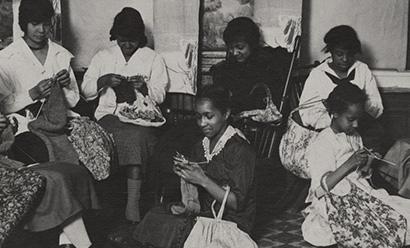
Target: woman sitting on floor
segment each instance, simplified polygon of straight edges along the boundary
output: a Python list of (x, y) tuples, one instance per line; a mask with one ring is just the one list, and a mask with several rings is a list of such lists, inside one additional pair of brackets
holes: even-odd
[(116, 41), (112, 46), (97, 53), (93, 58), (85, 75), (81, 88), (84, 95), (89, 101), (99, 97), (99, 103), (95, 113), (96, 118), (101, 126), (109, 132), (113, 134), (118, 154), (119, 165), (127, 168), (128, 199), (125, 214), (126, 219), (132, 222), (140, 221), (139, 205), (142, 173), (149, 157), (153, 153), (153, 149), (156, 143), (156, 129), (152, 127), (147, 127), (121, 122), (115, 114), (118, 104), (126, 102), (131, 103), (135, 101), (137, 92), (149, 96), (155, 103), (159, 104), (163, 102), (168, 82), (168, 78), (164, 61), (160, 56), (151, 49), (146, 47), (147, 41), (143, 19), (138, 11), (127, 6), (117, 14), (110, 32), (110, 40)]
[[(334, 233), (329, 223), (328, 202), (323, 195), (332, 194), (339, 196), (344, 196), (352, 192), (353, 187), (359, 188), (392, 208), (400, 214), (408, 221), (410, 221), (410, 200), (397, 196), (390, 195), (383, 189), (374, 189), (366, 179), (371, 172), (374, 155), (364, 146), (361, 138), (357, 131), (360, 119), (366, 108), (368, 100), (366, 94), (358, 86), (344, 81), (335, 87), (327, 99), (327, 108), (331, 121), (330, 126), (323, 130), (308, 148), (307, 156), (312, 180), (309, 194), (306, 201), (312, 203), (304, 210), (307, 215), (302, 227), (303, 236), (306, 241), (317, 246), (329, 246), (336, 243)], [(364, 223), (363, 219), (375, 216), (356, 216), (357, 224)], [(354, 230), (359, 236), (350, 237), (360, 243), (361, 237), (361, 230)], [(372, 208), (380, 208), (376, 201), (372, 203), (361, 202), (370, 205), (369, 212)], [(410, 242), (410, 224), (407, 229), (406, 243)], [(347, 214), (346, 218), (351, 216), (345, 212), (340, 212), (336, 214)], [(357, 214), (354, 209), (350, 209), (352, 214)], [(365, 247), (359, 245), (355, 247)], [(376, 239), (379, 237), (371, 237)], [(375, 244), (379, 241), (375, 240)]]
[[(361, 51), (361, 44), (356, 32), (352, 27), (344, 25), (334, 27), (328, 31), (324, 38), (325, 45), (324, 52), (330, 52), (331, 57), (327, 59), (317, 67), (312, 70), (305, 83), (300, 99), (300, 106), (314, 101), (326, 99), (330, 92), (339, 84), (343, 82), (350, 82), (356, 85), (366, 93), (367, 97), (365, 108), (366, 113), (358, 130), (361, 134), (367, 146), (375, 149), (381, 153), (383, 150), (382, 145), (383, 129), (375, 119), (379, 117), (383, 112), (383, 106), (381, 97), (375, 79), (367, 65), (356, 58)], [(319, 130), (330, 126), (331, 119), (326, 110), (324, 104), (320, 102), (311, 107), (299, 111), (303, 124)]]

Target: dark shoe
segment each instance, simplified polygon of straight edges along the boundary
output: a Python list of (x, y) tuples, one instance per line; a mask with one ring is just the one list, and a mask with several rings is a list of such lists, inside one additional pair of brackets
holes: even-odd
[(135, 242), (133, 239), (132, 234), (136, 227), (137, 223), (128, 221), (126, 223), (121, 225), (108, 235), (107, 239), (115, 246), (120, 248), (124, 248), (135, 247)]
[(58, 246), (60, 247), (58, 248), (74, 248), (76, 247), (72, 244), (63, 244)]

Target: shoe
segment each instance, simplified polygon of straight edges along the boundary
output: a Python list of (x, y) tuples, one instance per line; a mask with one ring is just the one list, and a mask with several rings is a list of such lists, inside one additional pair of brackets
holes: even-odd
[(108, 235), (107, 239), (117, 247), (126, 248), (131, 247), (135, 247), (135, 242), (132, 237), (132, 234), (134, 230), (137, 223), (129, 221), (126, 221), (125, 223), (121, 225)]
[(74, 248), (76, 247), (72, 244), (63, 244), (59, 245), (59, 248)]

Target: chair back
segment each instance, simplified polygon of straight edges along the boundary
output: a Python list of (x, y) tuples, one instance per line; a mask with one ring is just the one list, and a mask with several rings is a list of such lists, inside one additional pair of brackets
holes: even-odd
[(194, 105), (196, 96), (194, 95), (183, 93), (167, 93), (166, 100), (161, 106), (162, 111), (164, 115), (167, 120), (168, 125), (175, 126), (184, 121), (191, 120), (195, 118), (195, 114)]

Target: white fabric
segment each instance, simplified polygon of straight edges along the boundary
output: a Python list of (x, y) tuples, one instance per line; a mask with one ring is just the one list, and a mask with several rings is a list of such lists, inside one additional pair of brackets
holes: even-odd
[[(300, 105), (316, 100), (327, 99), (329, 94), (336, 86), (332, 81), (325, 73), (325, 71), (337, 77), (336, 73), (328, 66), (332, 59), (327, 59), (327, 60), (312, 70), (305, 83), (300, 99)], [(381, 97), (375, 79), (367, 65), (357, 60), (348, 70), (348, 74), (355, 69), (355, 78), (351, 82), (356, 85), (366, 93), (368, 99), (365, 105), (365, 111), (375, 118), (379, 117), (383, 112), (383, 106)], [(302, 120), (305, 125), (319, 129), (328, 127), (330, 124), (330, 117), (325, 107), (322, 103), (319, 103), (314, 106), (299, 111)]]
[(168, 86), (168, 77), (164, 61), (161, 56), (156, 53), (151, 49), (147, 47), (139, 48), (132, 56), (127, 63), (119, 47), (115, 42), (110, 48), (100, 51), (94, 56), (88, 69), (84, 76), (84, 80), (80, 87), (87, 100), (91, 100), (96, 98), (100, 94), (99, 104), (96, 110), (95, 116), (97, 120), (108, 114), (114, 114), (117, 105), (115, 91), (111, 88), (105, 88), (99, 92), (97, 90), (97, 80), (102, 76), (109, 73), (119, 74), (125, 76), (143, 75), (147, 80), (148, 93), (152, 100), (159, 104), (163, 102), (165, 98), (165, 94)]
[(20, 37), (6, 48), (0, 52), (0, 107), (2, 112), (6, 114), (12, 113), (20, 110), (34, 102), (29, 95), (29, 90), (38, 84), (42, 80), (52, 77), (61, 70), (64, 69), (69, 70), (71, 82), (69, 86), (63, 88), (69, 107), (74, 107), (77, 103), (79, 99), (79, 91), (74, 74), (70, 66), (70, 62), (73, 56), (69, 51), (57, 44), (49, 40), (49, 47), (47, 57), (43, 66), (32, 52), (24, 40)]
[(184, 93), (195, 95), (197, 88), (196, 84), (197, 76), (198, 49), (200, 1), (184, 0), (154, 0), (154, 19), (153, 34), (155, 42), (155, 50), (163, 56), (166, 63), (170, 80), (169, 92)]
[(214, 218), (198, 217), (194, 226), (184, 244), (184, 248), (234, 248), (238, 247), (245, 248), (258, 248), (257, 244), (253, 241), (249, 235), (238, 228), (236, 223), (228, 221), (222, 220), (222, 218), (230, 189), (228, 185), (218, 214), (215, 213), (214, 207), (216, 200), (213, 201), (211, 208)]
[[(362, 142), (361, 138), (358, 134), (352, 135), (347, 135), (344, 133), (336, 133), (329, 127), (322, 131), (311, 145), (307, 152), (308, 162), (311, 174), (311, 186), (306, 202), (312, 202), (312, 204), (303, 211), (308, 215), (302, 225), (302, 231), (304, 239), (315, 246), (328, 246), (335, 243), (332, 232), (327, 221), (326, 203), (324, 197), (317, 198), (315, 192), (321, 190), (320, 181), (323, 175), (329, 171), (334, 171), (340, 166), (357, 150), (362, 146)], [(366, 192), (381, 200), (386, 204), (389, 205), (405, 217), (410, 224), (410, 199), (406, 199), (398, 196), (391, 196), (383, 189), (373, 189), (365, 179), (359, 177), (358, 173), (354, 172), (346, 177), (356, 185)], [(342, 196), (350, 192), (351, 187), (346, 178), (340, 181), (330, 192)], [(408, 226), (407, 237), (407, 242), (410, 242), (410, 226)]]

